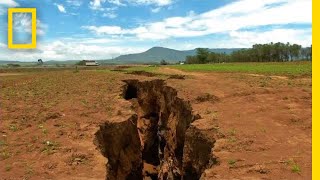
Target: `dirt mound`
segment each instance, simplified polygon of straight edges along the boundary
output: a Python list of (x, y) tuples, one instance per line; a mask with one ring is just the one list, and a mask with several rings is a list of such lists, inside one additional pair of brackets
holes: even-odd
[(149, 77), (153, 77), (157, 75), (157, 74), (149, 72), (143, 71), (134, 71), (126, 73), (128, 74), (137, 75)]
[(195, 99), (196, 103), (200, 103), (209, 101), (212, 102), (216, 102), (220, 100), (217, 96), (207, 93), (204, 94), (199, 96)]
[(157, 80), (141, 82), (137, 80), (125, 80), (126, 85), (124, 86), (122, 96), (131, 102), (136, 114), (127, 119), (120, 122), (108, 122), (102, 125), (96, 135), (96, 144), (104, 156), (108, 158), (107, 171), (106, 179), (199, 179), (204, 170), (209, 166), (213, 165), (216, 161), (211, 159), (211, 150), (215, 141), (205, 137), (200, 130), (190, 124), (197, 118), (192, 113), (192, 109), (190, 104), (177, 96), (177, 91), (171, 87), (166, 86), (164, 80)]
[(185, 75), (182, 75), (177, 74), (173, 75), (170, 75), (168, 79), (179, 79), (184, 80), (185, 79)]

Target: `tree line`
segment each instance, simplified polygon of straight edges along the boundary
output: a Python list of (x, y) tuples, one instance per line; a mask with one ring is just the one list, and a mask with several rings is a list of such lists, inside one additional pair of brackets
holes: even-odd
[(279, 43), (260, 44), (256, 44), (252, 46), (252, 48), (238, 50), (231, 53), (232, 54), (210, 52), (210, 50), (205, 48), (198, 48), (195, 56), (186, 56), (186, 64), (200, 64), (211, 63), (234, 62), (284, 62), (296, 60), (312, 60), (312, 44), (311, 47), (302, 48), (302, 46), (297, 44), (283, 43), (277, 42)]

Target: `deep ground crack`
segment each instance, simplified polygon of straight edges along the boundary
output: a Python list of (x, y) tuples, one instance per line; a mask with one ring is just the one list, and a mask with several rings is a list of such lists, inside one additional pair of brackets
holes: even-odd
[(199, 129), (191, 125), (195, 118), (190, 104), (177, 96), (177, 91), (171, 87), (165, 85), (164, 80), (159, 80), (145, 81), (141, 82), (137, 80), (125, 80), (125, 84), (123, 88), (123, 98), (130, 101), (136, 113), (127, 120), (120, 122), (107, 122), (100, 126), (99, 130), (96, 134), (96, 144), (104, 156), (108, 159), (106, 179), (199, 179), (206, 168), (215, 162), (211, 155), (211, 150), (214, 144), (214, 140), (206, 138)]

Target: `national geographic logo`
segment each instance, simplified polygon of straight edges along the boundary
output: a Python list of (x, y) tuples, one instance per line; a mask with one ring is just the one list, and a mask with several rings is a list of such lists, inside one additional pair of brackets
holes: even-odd
[[(11, 49), (35, 49), (36, 47), (36, 18), (36, 8), (9, 8), (8, 11), (8, 48)], [(32, 29), (31, 33), (32, 39), (30, 44), (14, 44), (13, 41), (13, 14), (16, 13), (31, 13), (32, 20), (31, 23), (32, 27), (30, 28)]]

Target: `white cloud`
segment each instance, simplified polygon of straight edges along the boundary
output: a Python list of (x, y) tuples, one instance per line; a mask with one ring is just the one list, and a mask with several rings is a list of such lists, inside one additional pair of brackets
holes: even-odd
[(77, 7), (81, 6), (83, 2), (80, 0), (68, 0), (66, 1), (69, 5)]
[(305, 47), (310, 47), (312, 40), (311, 33), (312, 35), (312, 29), (293, 29), (279, 28), (277, 29), (273, 29), (261, 31), (245, 31), (247, 30), (239, 31), (234, 31), (226, 33), (220, 33), (214, 36), (208, 36), (201, 38), (185, 39), (181, 40), (177, 39), (168, 39), (161, 41), (161, 43), (156, 45), (181, 50), (187, 50), (194, 49), (199, 47), (216, 48), (249, 48), (253, 45), (259, 43), (263, 43), (278, 42), (287, 43), (287, 42), (299, 44)]
[(117, 14), (113, 12), (105, 12), (105, 14), (104, 12), (102, 16), (105, 17), (107, 17), (111, 19), (113, 19), (117, 17)]
[(48, 29), (48, 25), (43, 23), (38, 19), (37, 20), (37, 34), (40, 35), (45, 35), (45, 34)]
[(125, 4), (120, 1), (122, 0), (108, 0), (109, 3), (114, 4), (120, 6), (125, 6)]
[[(13, 28), (18, 32), (24, 32), (31, 33), (32, 24), (31, 19), (31, 14), (29, 13), (15, 13), (13, 17)], [(38, 19), (36, 20), (37, 26), (37, 34), (40, 35), (44, 35), (47, 29), (48, 29), (48, 25), (44, 24)]]
[(105, 34), (122, 34), (122, 30), (121, 27), (117, 26), (103, 26), (99, 27), (93, 26), (83, 26), (82, 28), (92, 31), (98, 34), (98, 35)]
[(13, 0), (1, 0), (0, 3), (0, 5), (4, 5), (10, 7), (14, 7), (19, 6), (19, 4)]
[(118, 56), (122, 54), (140, 52), (144, 51), (146, 49), (142, 48), (134, 47), (116, 46), (94, 45), (82, 44), (78, 42), (76, 43), (72, 43), (64, 41), (56, 41), (46, 44), (38, 44), (37, 50), (9, 50), (6, 46), (2, 47), (0, 44), (0, 49), (1, 59), (29, 61), (35, 61), (40, 58), (45, 61), (52, 60), (72, 60), (93, 59), (107, 59)]
[(94, 10), (98, 10), (102, 8), (102, 3), (106, 2), (106, 0), (92, 0), (91, 2), (90, 0), (89, 7)]
[[(119, 8), (117, 7), (110, 7), (106, 8), (101, 5), (107, 1), (105, 0), (93, 0), (89, 2), (89, 8), (93, 10), (96, 10), (102, 12), (102, 17), (106, 17), (112, 19), (116, 18), (118, 16), (116, 12), (115, 11)], [(114, 3), (118, 3), (116, 1), (118, 0), (115, 0)]]
[(11, 0), (1, 0), (0, 3), (0, 15), (2, 15), (6, 13), (7, 12), (7, 8), (10, 7), (15, 7), (19, 6), (19, 3), (15, 2), (17, 1)]
[[(311, 0), (267, 0), (263, 1), (249, 0), (241, 0), (219, 8), (197, 15), (192, 13), (184, 17), (176, 17), (168, 18), (158, 22), (148, 23), (138, 27), (126, 29), (118, 26), (102, 26), (98, 27), (94, 26), (84, 26), (83, 28), (87, 29), (99, 35), (110, 35), (115, 34), (130, 35), (134, 35), (139, 38), (146, 39), (160, 39), (186, 37), (196, 37), (225, 32), (236, 31), (243, 28), (256, 27), (270, 25), (281, 25), (305, 23), (312, 23), (312, 16), (311, 12), (312, 7)], [(151, 2), (151, 0), (139, 0), (135, 2)], [(161, 3), (165, 4), (166, 1)]]
[[(88, 59), (106, 59), (123, 54), (142, 52), (152, 46), (159, 45), (179, 49), (190, 49), (198, 47), (220, 48), (243, 47), (249, 47), (254, 43), (284, 42), (296, 43), (305, 46), (310, 46), (312, 34), (311, 28), (301, 28), (295, 29), (296, 26), (291, 26), (290, 24), (306, 24), (311, 26), (312, 22), (311, 13), (311, 0), (266, 0), (262, 1), (252, 0), (239, 0), (223, 7), (199, 14), (191, 11), (185, 16), (167, 18), (160, 21), (141, 24), (135, 27), (130, 28), (110, 25), (106, 26), (83, 26), (81, 27), (95, 34), (94, 38), (66, 38), (44, 44), (39, 42), (37, 51), (13, 51), (0, 44), (0, 59), (24, 60), (33, 61), (40, 58), (45, 60)], [(109, 18), (117, 15), (115, 12), (118, 8), (107, 8), (103, 5), (111, 0), (92, 0), (89, 4), (103, 15)], [(147, 0), (139, 0), (134, 2), (127, 0), (119, 0), (120, 3), (127, 3), (137, 4), (140, 2), (152, 2)], [(165, 8), (157, 4), (153, 4), (150, 8)], [(185, 42), (179, 37), (190, 37)], [(28, 24), (26, 21), (20, 21), (24, 24)], [(41, 24), (39, 20), (40, 27), (45, 26)]]
[(61, 4), (54, 3), (55, 6), (57, 6), (58, 10), (63, 13), (66, 13), (66, 11), (63, 5)]
[(173, 0), (91, 0), (89, 4), (89, 6), (90, 8), (95, 10), (103, 8), (103, 6), (102, 4), (106, 2), (119, 6), (136, 5), (140, 6), (145, 5), (151, 5), (160, 7), (165, 6), (167, 6), (173, 3)]
[(157, 13), (161, 11), (161, 7), (155, 7), (157, 8), (152, 8), (151, 11), (153, 13)]
[(311, 35), (312, 33), (311, 29), (302, 30), (288, 29), (274, 29), (272, 30), (260, 32), (254, 31), (233, 31), (229, 33), (230, 37), (233, 42), (232, 46), (236, 45), (238, 47), (250, 47), (252, 44), (261, 43), (279, 42), (286, 43), (290, 40), (290, 43), (294, 43), (299, 44), (305, 47), (310, 46), (312, 41)]
[(0, 43), (0, 48), (4, 48), (8, 46), (2, 43)]
[(121, 40), (117, 39), (111, 39), (107, 38), (109, 39), (101, 38), (88, 38), (84, 39), (81, 39), (75, 42), (78, 42), (82, 44), (105, 44), (109, 43), (108, 44), (112, 43), (121, 42)]
[(130, 3), (140, 5), (152, 5), (161, 6), (165, 6), (169, 5), (173, 3), (173, 0), (126, 0)]
[(31, 26), (32, 28), (31, 21), (31, 14), (27, 13), (15, 13), (17, 14), (13, 14), (13, 28), (18, 31), (24, 31), (31, 32)]

